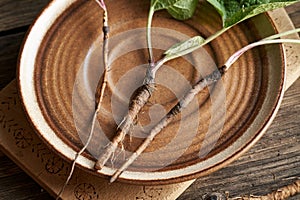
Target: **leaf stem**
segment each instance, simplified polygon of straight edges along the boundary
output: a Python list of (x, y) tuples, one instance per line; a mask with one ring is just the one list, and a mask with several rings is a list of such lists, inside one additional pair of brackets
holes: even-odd
[(196, 48), (188, 49), (182, 54), (178, 55), (174, 54), (174, 56), (166, 57), (166, 59), (164, 59), (163, 65), (166, 61), (167, 62), (171, 60), (188, 54), (191, 53), (196, 50), (200, 48), (209, 43), (221, 35), (225, 32), (230, 28), (232, 27), (228, 27), (226, 28), (222, 28), (222, 29), (218, 31), (214, 34), (210, 36), (202, 43), (197, 47)]
[(95, 0), (95, 1), (104, 11), (108, 11), (107, 10), (104, 0)]
[[(199, 45), (198, 47), (194, 48), (187, 49), (180, 54), (172, 54), (172, 56), (166, 56), (159, 61), (157, 63), (154, 67), (153, 72), (152, 71), (154, 78), (155, 76), (155, 74), (158, 69), (167, 62), (174, 59), (188, 54), (200, 48), (209, 43), (221, 35), (233, 26), (228, 26), (230, 27), (223, 28), (207, 38), (204, 42)], [(267, 40), (271, 40), (288, 35), (295, 33), (300, 32), (300, 28), (299, 28), (292, 30), (277, 34), (273, 35), (263, 39), (262, 41)]]
[(148, 51), (149, 57), (149, 61), (150, 67), (153, 67), (154, 63), (154, 61), (152, 47), (151, 30), (152, 21), (154, 13), (154, 8), (152, 7), (150, 7), (148, 18), (147, 27), (147, 31), (146, 36)]
[[(292, 39), (287, 39), (265, 40), (264, 39), (257, 42), (248, 45), (239, 50), (231, 56), (221, 68), (219, 68), (203, 78), (194, 85), (191, 90), (187, 92), (183, 98), (174, 106), (162, 120), (158, 122), (155, 126), (150, 132), (147, 138), (143, 142), (137, 149), (126, 161), (120, 168), (116, 170), (112, 177), (111, 176), (110, 182), (114, 182), (122, 173), (125, 170), (136, 160), (149, 145), (152, 141), (156, 135), (158, 135), (161, 131), (163, 129), (174, 119), (177, 114), (181, 112), (182, 109), (186, 108), (193, 99), (201, 90), (210, 85), (216, 82), (221, 79), (221, 78), (238, 58), (244, 53), (249, 50), (255, 47), (262, 45), (280, 43), (293, 43), (300, 44), (300, 40)], [(156, 70), (162, 65), (161, 63)], [(217, 34), (221, 34), (223, 30)], [(210, 40), (213, 40), (213, 36)], [(156, 71), (152, 72), (155, 73)]]
[(207, 38), (205, 41), (198, 46), (194, 48), (187, 49), (180, 54), (173, 54), (170, 56), (165, 56), (160, 60), (158, 61), (154, 67), (153, 72), (152, 72), (155, 78), (155, 74), (157, 70), (167, 62), (169, 61), (177, 58), (188, 54), (191, 53), (196, 50), (200, 48), (209, 43), (221, 35), (229, 29), (231, 28), (231, 26), (229, 27), (223, 28)]
[(296, 28), (298, 29), (295, 29), (281, 33), (270, 36), (263, 39), (264, 40), (270, 40), (279, 38), (285, 36), (296, 33), (300, 32), (300, 28)]
[(268, 44), (285, 43), (291, 43), (300, 44), (300, 40), (294, 39), (284, 39), (266, 40), (264, 39), (257, 42), (255, 42), (244, 47), (236, 52), (226, 61), (225, 65), (227, 68), (228, 70), (232, 65), (232, 64), (236, 62), (236, 61), (242, 54), (251, 49), (255, 47)]
[(222, 29), (218, 31), (214, 34), (208, 37), (205, 41), (200, 47), (202, 47), (202, 46), (207, 44), (209, 43), (221, 35), (233, 26), (228, 26), (230, 27), (222, 28)]

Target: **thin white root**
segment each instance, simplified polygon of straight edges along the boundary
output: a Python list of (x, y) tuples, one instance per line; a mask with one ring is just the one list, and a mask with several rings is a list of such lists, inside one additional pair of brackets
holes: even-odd
[[(91, 129), (89, 133), (88, 138), (86, 143), (78, 153), (76, 154), (74, 159), (72, 163), (70, 172), (66, 180), (58, 194), (56, 200), (60, 199), (60, 197), (71, 179), (74, 172), (76, 163), (79, 157), (86, 149), (90, 143), (93, 136), (95, 125), (97, 118), (97, 116), (101, 108), (102, 103), (104, 96), (104, 92), (106, 88), (107, 82), (107, 72), (109, 68), (108, 66), (107, 57), (108, 49), (107, 51), (108, 43), (107, 45), (108, 34), (108, 30), (107, 28), (104, 32), (105, 37), (104, 38), (103, 52), (104, 54), (103, 62), (105, 70), (104, 71), (104, 77), (103, 82), (101, 87), (101, 91), (97, 102), (97, 104), (92, 120)], [(104, 10), (104, 14), (103, 16), (104, 22), (103, 26), (109, 27), (108, 26), (108, 17), (106, 7), (104, 1), (105, 0), (99, 0), (101, 1), (96, 0), (96, 3)]]
[(132, 119), (128, 117), (120, 127), (118, 128), (116, 136), (113, 139), (107, 146), (105, 149), (104, 153), (100, 156), (95, 165), (95, 169), (100, 170), (102, 169), (108, 160), (116, 150), (118, 146), (119, 143), (123, 141), (126, 135), (133, 120)]
[(64, 191), (66, 187), (71, 179), (75, 169), (75, 167), (77, 160), (79, 157), (86, 149), (90, 143), (93, 136), (93, 135), (95, 124), (97, 117), (98, 112), (96, 111), (93, 116), (91, 129), (89, 135), (88, 139), (86, 143), (82, 149), (76, 154), (71, 166), (71, 171), (70, 169), (69, 175), (66, 180), (64, 184), (58, 194), (56, 200), (58, 200)]
[(111, 156), (115, 151), (117, 148), (117, 144), (116, 144), (112, 142), (110, 142), (106, 148), (104, 154), (102, 154), (102, 155), (98, 160), (95, 166), (95, 169), (100, 170), (104, 167), (105, 164)]

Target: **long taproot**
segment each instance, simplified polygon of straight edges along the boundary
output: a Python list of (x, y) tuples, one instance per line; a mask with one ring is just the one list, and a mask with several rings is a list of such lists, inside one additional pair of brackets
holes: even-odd
[(127, 114), (124, 118), (120, 124), (117, 129), (116, 134), (106, 147), (104, 152), (99, 158), (95, 165), (95, 169), (99, 170), (102, 169), (108, 160), (116, 150), (118, 146), (119, 143), (124, 139), (126, 135), (129, 131), (137, 116), (140, 111), (148, 101), (152, 94), (154, 90), (154, 84), (144, 84), (136, 90), (136, 91), (133, 95), (131, 102), (130, 100), (129, 108)]

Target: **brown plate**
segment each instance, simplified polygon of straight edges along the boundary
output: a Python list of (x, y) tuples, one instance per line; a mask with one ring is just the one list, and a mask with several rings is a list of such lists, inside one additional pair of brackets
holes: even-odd
[[(171, 124), (158, 135), (146, 150), (121, 176), (119, 180), (132, 183), (151, 184), (172, 183), (194, 178), (210, 173), (230, 163), (253, 145), (262, 135), (270, 124), (278, 109), (283, 95), (283, 88), (285, 77), (285, 59), (281, 45), (270, 45), (252, 50), (243, 55), (218, 83), (202, 91), (186, 110), (181, 113)], [(25, 109), (31, 122), (39, 135), (60, 155), (71, 161), (87, 139), (94, 107), (94, 95), (97, 83), (103, 72), (101, 47), (102, 35), (102, 11), (94, 1), (78, 0), (53, 0), (33, 25), (26, 39), (20, 56), (18, 73), (19, 89)], [(95, 161), (114, 134), (128, 107), (129, 100), (136, 88), (142, 84), (147, 64), (147, 55), (145, 37), (145, 29), (150, 1), (117, 1), (107, 0), (111, 33), (109, 52), (109, 60), (111, 67), (109, 74), (109, 87), (106, 91), (104, 102), (98, 120), (92, 141), (85, 153), (78, 159), (78, 165), (92, 173), (106, 176), (110, 176), (143, 140), (151, 128), (201, 76), (208, 74), (218, 66), (222, 65), (232, 53), (249, 43), (276, 32), (272, 22), (267, 14), (260, 15), (232, 28), (208, 45), (190, 55), (169, 62), (158, 71), (157, 80), (158, 86), (146, 107), (142, 110), (133, 126), (130, 136), (126, 137), (122, 144), (114, 156), (100, 172), (93, 169)], [(159, 59), (164, 51), (175, 43), (196, 35), (207, 37), (221, 29), (221, 20), (212, 7), (206, 3), (201, 3), (193, 19), (182, 22), (174, 20), (164, 10), (155, 15), (153, 25), (153, 43), (155, 58)]]

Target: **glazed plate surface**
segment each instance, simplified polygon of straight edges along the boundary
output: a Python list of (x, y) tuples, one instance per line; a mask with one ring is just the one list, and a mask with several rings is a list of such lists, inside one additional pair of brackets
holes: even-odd
[[(158, 135), (146, 150), (121, 176), (119, 180), (130, 183), (151, 184), (173, 183), (195, 178), (212, 172), (230, 163), (253, 145), (262, 135), (270, 124), (278, 109), (282, 98), (285, 75), (285, 57), (281, 45), (270, 45), (251, 50), (240, 58), (218, 83), (200, 92), (190, 106), (185, 110), (165, 129)], [(91, 124), (91, 120), (95, 106), (95, 98), (96, 86), (103, 73), (102, 58), (102, 11), (94, 1), (76, 0), (53, 0), (34, 24), (26, 39), (19, 60), (18, 79), (20, 95), (29, 120), (37, 132), (50, 147), (67, 160), (71, 161), (86, 142)], [(200, 78), (212, 72), (217, 66), (221, 66), (231, 54), (246, 45), (276, 32), (272, 22), (267, 14), (263, 14), (242, 23), (230, 29), (208, 45), (185, 57), (170, 61), (159, 70), (157, 76), (157, 87), (149, 102), (140, 113), (130, 133), (124, 140), (113, 157), (102, 170), (96, 171), (93, 167), (98, 157), (103, 151), (106, 145), (113, 137), (116, 129), (127, 111), (129, 100), (136, 89), (142, 85), (147, 65), (146, 36), (145, 29), (150, 1), (116, 1), (108, 0), (109, 20), (111, 31), (109, 45), (109, 61), (111, 68), (109, 72), (109, 86), (105, 93), (105, 97), (92, 140), (87, 150), (78, 160), (78, 165), (95, 175), (110, 176), (141, 143), (147, 135), (150, 129), (164, 116), (191, 87)], [(200, 3), (195, 15), (192, 19), (183, 22), (174, 20), (165, 12), (159, 12), (154, 16), (152, 36), (155, 59), (160, 59), (164, 51), (174, 44), (196, 35), (200, 35), (205, 38), (221, 29), (221, 19), (211, 6), (205, 3)]]

